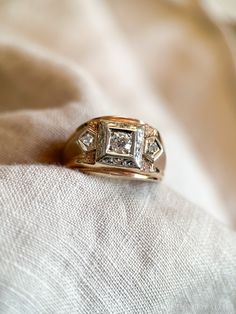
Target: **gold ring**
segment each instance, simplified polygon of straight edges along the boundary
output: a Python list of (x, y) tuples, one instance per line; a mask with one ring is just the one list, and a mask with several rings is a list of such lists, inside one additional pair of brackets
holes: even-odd
[(137, 179), (161, 180), (164, 174), (165, 165), (166, 161), (166, 157), (161, 137), (157, 129), (141, 121), (136, 119), (111, 116), (105, 116), (90, 120), (78, 127), (66, 143), (63, 153), (63, 161), (66, 166), (72, 168), (79, 168), (82, 172), (89, 173), (112, 176), (125, 177)]

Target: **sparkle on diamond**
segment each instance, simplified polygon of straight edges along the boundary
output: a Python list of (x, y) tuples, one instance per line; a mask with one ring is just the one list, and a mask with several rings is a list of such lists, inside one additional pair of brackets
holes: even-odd
[(149, 145), (148, 148), (148, 153), (150, 154), (154, 154), (160, 150), (159, 146), (157, 142), (158, 141), (155, 141)]
[(157, 139), (156, 137), (152, 137), (147, 139), (147, 145), (146, 152), (145, 152), (147, 157), (151, 158), (151, 160), (155, 160), (157, 158), (158, 154), (159, 153), (161, 149)]
[(118, 154), (131, 154), (132, 142), (132, 131), (122, 131), (114, 129), (111, 129), (109, 148), (110, 153), (111, 152), (114, 152)]
[(80, 138), (80, 141), (87, 147), (88, 147), (93, 143), (94, 139), (93, 135), (91, 133), (87, 132)]

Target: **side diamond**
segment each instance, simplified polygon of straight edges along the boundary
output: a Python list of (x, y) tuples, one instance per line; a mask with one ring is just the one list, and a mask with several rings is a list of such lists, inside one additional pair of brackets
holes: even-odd
[(154, 161), (158, 158), (162, 150), (161, 144), (160, 143), (157, 137), (150, 137), (146, 139), (145, 155), (149, 160)]
[(83, 150), (87, 151), (93, 149), (94, 147), (95, 138), (93, 134), (91, 132), (87, 131), (85, 131), (85, 132), (81, 134), (81, 135), (77, 141), (77, 143), (81, 145), (83, 149)]

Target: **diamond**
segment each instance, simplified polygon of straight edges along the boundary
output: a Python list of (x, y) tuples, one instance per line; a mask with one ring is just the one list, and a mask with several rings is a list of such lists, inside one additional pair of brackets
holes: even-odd
[(132, 160), (124, 160), (122, 163), (123, 166), (131, 167), (135, 167), (135, 165)]
[(155, 141), (148, 146), (148, 149), (147, 153), (152, 154), (154, 154), (160, 150), (160, 149), (157, 142)]
[(110, 152), (114, 152), (118, 154), (131, 154), (132, 143), (133, 141), (132, 131), (120, 131), (115, 129), (111, 129), (110, 131), (111, 133), (110, 137), (109, 150)]
[(151, 161), (155, 161), (159, 155), (162, 149), (157, 137), (151, 137), (146, 140), (146, 145), (145, 154), (147, 158), (153, 160)]
[(100, 161), (106, 164), (114, 164), (114, 159), (111, 157), (105, 157)]
[(80, 139), (80, 140), (85, 146), (89, 147), (93, 142), (94, 141), (94, 137), (88, 132), (86, 132)]
[(84, 132), (81, 136), (80, 135), (79, 142), (84, 150), (91, 150), (89, 149), (93, 148), (94, 140), (94, 135), (88, 131)]

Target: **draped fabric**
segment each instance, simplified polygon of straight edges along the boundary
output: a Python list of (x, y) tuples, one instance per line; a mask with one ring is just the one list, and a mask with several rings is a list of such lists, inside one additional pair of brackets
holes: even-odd
[[(236, 150), (235, 37), (233, 23), (229, 24), (212, 16), (196, 1), (181, 2), (161, 1), (73, 0), (51, 1), (10, 1), (0, 2), (0, 313), (220, 313), (232, 314), (236, 312), (236, 240), (235, 227)], [(67, 169), (61, 165), (61, 151), (66, 140), (80, 124), (93, 117), (113, 114), (141, 119), (159, 129), (163, 138), (167, 154), (166, 178), (161, 184), (99, 177), (83, 174), (76, 170)]]

